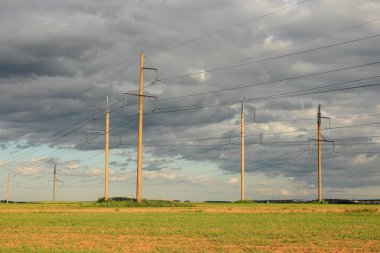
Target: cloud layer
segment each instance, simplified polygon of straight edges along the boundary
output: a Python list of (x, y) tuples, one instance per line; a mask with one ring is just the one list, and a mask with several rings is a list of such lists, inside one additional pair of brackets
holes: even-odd
[[(135, 92), (138, 88), (139, 53), (144, 51), (146, 67), (158, 68), (158, 77), (154, 71), (145, 70), (146, 94), (158, 97), (158, 104), (152, 99), (146, 97), (144, 107), (144, 168), (148, 185), (150, 181), (198, 187), (206, 191), (208, 185), (224, 184), (235, 192), (240, 169), (240, 100), (245, 99), (246, 127), (246, 169), (249, 179), (261, 175), (282, 185), (272, 191), (256, 189), (251, 195), (269, 198), (315, 197), (316, 177), (316, 144), (311, 140), (316, 138), (316, 108), (321, 103), (323, 116), (331, 117), (330, 128), (326, 119), (322, 124), (324, 137), (335, 141), (335, 147), (324, 143), (324, 185), (328, 190), (349, 193), (354, 189), (362, 192), (361, 197), (380, 197), (366, 188), (379, 186), (380, 172), (378, 116), (380, 112), (378, 79), (379, 40), (380, 24), (378, 18), (380, 4), (376, 0), (346, 1), (310, 1), (297, 5), (295, 1), (144, 1), (130, 1), (123, 3), (116, 1), (66, 1), (62, 3), (42, 1), (2, 1), (0, 15), (0, 140), (5, 162), (1, 165), (0, 174), (4, 177), (9, 170), (17, 176), (31, 177), (41, 175), (49, 165), (31, 160), (45, 157), (61, 163), (64, 171), (78, 174), (79, 182), (92, 171), (102, 175), (103, 155), (93, 155), (104, 147), (104, 136), (91, 133), (86, 143), (87, 130), (104, 130), (104, 105), (106, 96), (110, 96), (112, 164), (114, 174), (113, 181), (134, 184), (133, 173), (124, 176), (123, 171), (133, 172), (135, 168), (135, 153), (137, 129), (137, 97), (127, 96), (125, 106), (123, 92)], [(203, 173), (212, 170), (225, 179), (214, 179), (212, 175)], [(308, 93), (302, 96), (289, 94), (301, 90)], [(183, 196), (199, 199), (194, 188), (194, 195)], [(331, 193), (330, 197), (346, 196)], [(223, 194), (211, 197), (222, 198)]]

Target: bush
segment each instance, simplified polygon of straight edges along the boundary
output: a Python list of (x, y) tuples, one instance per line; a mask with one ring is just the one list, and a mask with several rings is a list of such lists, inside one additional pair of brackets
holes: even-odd
[(232, 203), (248, 204), (252, 204), (255, 202), (252, 200), (239, 200)]
[(103, 198), (99, 198), (94, 204), (95, 206), (104, 207), (191, 207), (195, 206), (191, 203), (178, 202), (163, 200), (149, 200), (143, 199), (141, 203), (136, 203), (136, 199), (128, 198), (121, 200), (114, 200), (114, 198), (108, 199), (110, 200), (106, 200)]

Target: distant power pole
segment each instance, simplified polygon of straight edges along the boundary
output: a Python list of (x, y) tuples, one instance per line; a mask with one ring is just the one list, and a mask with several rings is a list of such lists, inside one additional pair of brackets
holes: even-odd
[(139, 103), (138, 124), (138, 135), (137, 156), (137, 173), (136, 194), (136, 200), (138, 204), (142, 201), (142, 148), (143, 126), (143, 96), (144, 88), (143, 84), (144, 80), (144, 55), (141, 51), (140, 58), (140, 71), (139, 92)]
[(244, 139), (244, 100), (242, 100), (241, 103), (241, 201), (244, 201), (245, 197), (244, 190), (244, 168), (245, 164), (244, 163), (245, 159), (245, 155), (244, 150), (245, 152)]
[(108, 189), (109, 188), (108, 184), (109, 178), (109, 98), (110, 97), (106, 96), (105, 119), (105, 196), (105, 200), (108, 200), (109, 196)]
[(53, 202), (55, 202), (56, 190), (56, 163), (54, 166), (53, 181)]
[[(105, 107), (106, 108), (99, 108), (97, 109), (105, 112), (105, 131), (87, 131), (87, 135), (89, 133), (100, 133), (105, 134), (105, 179), (104, 177), (105, 182), (104, 186), (105, 188), (104, 197), (105, 201), (109, 199), (109, 194), (108, 190), (109, 186), (109, 132), (110, 134), (109, 127), (109, 96), (106, 96)], [(85, 140), (88, 141), (88, 135)]]
[(322, 120), (321, 111), (321, 105), (318, 105), (317, 121), (318, 129), (318, 202), (322, 202), (322, 156), (321, 137), (321, 124)]
[(317, 139), (308, 139), (310, 140), (317, 141), (318, 145), (318, 202), (322, 202), (323, 198), (322, 197), (322, 151), (321, 142), (331, 142), (334, 146), (334, 141), (328, 140), (325, 139), (321, 133), (321, 128), (322, 118), (329, 119), (330, 121), (330, 118), (321, 116), (321, 105), (318, 106), (317, 119), (317, 127), (318, 131), (317, 135)]
[(7, 191), (6, 198), (6, 203), (9, 203), (10, 197), (10, 178), (9, 174), (7, 175), (6, 184)]
[(317, 135), (318, 145), (318, 202), (322, 202), (322, 162), (321, 143), (321, 105), (318, 106), (317, 120), (318, 136)]

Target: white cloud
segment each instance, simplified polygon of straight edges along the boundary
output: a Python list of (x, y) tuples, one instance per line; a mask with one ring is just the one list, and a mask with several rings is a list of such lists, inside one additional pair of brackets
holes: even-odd
[(376, 159), (377, 157), (377, 155), (369, 156), (365, 154), (360, 154), (356, 156), (353, 159), (353, 163), (356, 165), (365, 165), (370, 163)]
[(143, 174), (144, 178), (149, 180), (151, 181), (164, 179), (162, 180), (173, 180), (177, 178), (177, 175), (172, 172), (171, 170), (167, 169), (160, 169), (162, 170), (152, 171), (144, 171)]
[(70, 164), (66, 164), (64, 167), (65, 169), (74, 170), (80, 168), (80, 165), (79, 164), (71, 163)]
[(41, 173), (41, 169), (37, 167), (28, 167), (24, 168), (20, 168), (15, 170), (15, 172), (17, 175), (28, 176), (32, 176), (37, 175), (40, 171)]
[(128, 176), (122, 175), (114, 175), (109, 177), (110, 182), (126, 182), (129, 178)]
[(52, 159), (50, 158), (46, 156), (47, 157), (42, 157), (34, 158), (33, 157), (32, 162), (44, 162), (50, 160), (48, 159)]
[(286, 189), (281, 189), (280, 191), (280, 195), (284, 196), (288, 196), (291, 195), (289, 191)]
[(274, 37), (276, 36), (270, 35), (272, 36), (268, 36), (264, 41), (262, 46), (266, 51), (277, 50), (286, 47), (287, 47), (291, 44), (287, 41), (283, 41), (277, 38)]
[(205, 69), (189, 68), (186, 72), (187, 74), (198, 73), (198, 74), (191, 76), (194, 79), (200, 82), (204, 82), (208, 81), (211, 77), (211, 74), (207, 72), (205, 72)]
[(313, 63), (309, 62), (298, 61), (298, 62), (293, 63), (290, 67), (292, 71), (298, 74), (305, 74), (310, 73), (317, 72), (321, 69), (318, 66)]
[(92, 169), (87, 172), (86, 175), (95, 176), (104, 175), (104, 169), (98, 168), (94, 168), (96, 169)]
[(227, 184), (234, 185), (239, 185), (240, 184), (240, 180), (238, 178), (232, 177), (227, 181)]

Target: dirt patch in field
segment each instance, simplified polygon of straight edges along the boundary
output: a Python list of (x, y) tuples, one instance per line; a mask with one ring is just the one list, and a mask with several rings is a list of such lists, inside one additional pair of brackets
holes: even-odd
[[(244, 240), (228, 240), (228, 237), (219, 239), (208, 234), (203, 234), (199, 236), (189, 235), (163, 234), (159, 235), (155, 234), (151, 235), (145, 234), (144, 230), (139, 230), (139, 228), (130, 229), (122, 227), (72, 226), (67, 227), (63, 226), (45, 226), (41, 223), (30, 226), (24, 225), (12, 227), (3, 227), (0, 238), (0, 252), (6, 252), (6, 249), (19, 249), (23, 247), (29, 248), (32, 252), (41, 249), (48, 251), (64, 249), (68, 252), (75, 251), (81, 251), (86, 252), (90, 251), (103, 252), (280, 252), (377, 252), (380, 247), (379, 241), (373, 240), (330, 238), (326, 238), (326, 241), (315, 241), (309, 240), (304, 242), (294, 241), (290, 241), (286, 238), (281, 237), (268, 239), (264, 241)], [(203, 228), (215, 233), (224, 232), (219, 228)], [(167, 227), (165, 231), (171, 229)]]
[[(2, 243), (2, 247), (27, 247), (32, 249), (35, 248), (42, 248), (47, 250), (54, 249), (63, 249), (79, 251), (92, 250), (90, 251), (98, 250), (104, 252), (139, 252), (143, 251), (147, 252), (152, 251), (155, 247), (155, 241), (148, 237), (147, 240), (141, 240), (141, 238), (124, 235), (111, 236), (104, 234), (101, 235), (69, 233), (26, 233), (18, 232), (17, 236), (13, 235), (6, 235), (1, 239), (6, 241)], [(12, 241), (16, 236), (17, 242)]]
[(212, 252), (214, 248), (213, 244), (209, 242), (204, 238), (190, 238), (178, 236), (158, 236), (136, 235), (110, 235), (108, 230), (101, 234), (88, 234), (74, 233), (71, 231), (65, 231), (59, 230), (59, 233), (52, 231), (48, 234), (45, 230), (40, 233), (28, 233), (21, 231), (17, 231), (16, 234), (7, 233), (2, 235), (0, 250), (3, 248), (17, 248), (26, 247), (32, 249), (56, 250), (61, 249), (77, 251), (115, 252), (157, 252), (155, 251), (165, 252), (165, 249), (175, 249), (178, 251), (185, 249), (186, 252), (192, 249), (196, 251), (204, 250)]
[(370, 252), (377, 252), (375, 248), (379, 249), (378, 248), (379, 244), (374, 248), (374, 241), (360, 241), (360, 243), (356, 240), (343, 240), (338, 241), (333, 241), (329, 242), (325, 245), (321, 245), (319, 246), (314, 243), (295, 244), (289, 245), (281, 243), (277, 243), (269, 245), (261, 246), (257, 246), (255, 247), (258, 252), (270, 252), (283, 253), (287, 252), (291, 253), (296, 252), (294, 253), (303, 252), (319, 252), (350, 253), (355, 252), (359, 253)]

